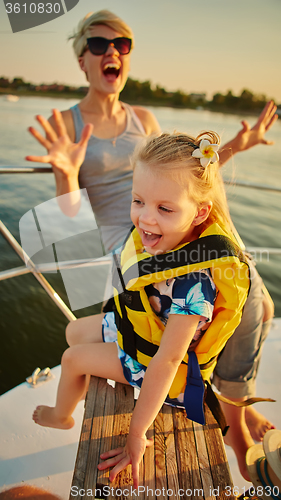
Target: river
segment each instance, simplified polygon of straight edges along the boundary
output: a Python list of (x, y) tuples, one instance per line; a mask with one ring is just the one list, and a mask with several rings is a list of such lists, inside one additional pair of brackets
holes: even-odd
[[(66, 347), (64, 332), (67, 321), (31, 274), (0, 281), (0, 325), (1, 339), (0, 362), (0, 395), (20, 383), (38, 366), (42, 368), (59, 364), (62, 353)], [(76, 104), (76, 100), (24, 97), (15, 102), (8, 102), (3, 95), (0, 99), (0, 166), (31, 166), (23, 158), (28, 154), (43, 154), (43, 150), (30, 135), (27, 130), (28, 126), (35, 124), (34, 115), (41, 114), (47, 118), (54, 107), (62, 110)], [(236, 186), (234, 184), (226, 187), (232, 217), (239, 232), (247, 247), (281, 248), (280, 218), (281, 193)], [(31, 209), (55, 196), (55, 182), (52, 174), (10, 174), (0, 176), (0, 218), (19, 242), (19, 222), (22, 216)], [(279, 120), (267, 136), (276, 142), (273, 146), (260, 146), (238, 155), (224, 167), (223, 174), (225, 178), (240, 181), (252, 182), (263, 186), (272, 185), (281, 188), (281, 122)], [(183, 110), (179, 109), (151, 107), (164, 131), (180, 130), (195, 135), (203, 130), (214, 130), (222, 136), (222, 143), (226, 142), (237, 133), (242, 119), (247, 119), (252, 125), (255, 121), (254, 117), (231, 115), (200, 110)], [(281, 317), (281, 255), (255, 254), (257, 266), (275, 302), (276, 316)], [(0, 272), (23, 264), (5, 240), (0, 236)], [(58, 273), (45, 275), (51, 284), (62, 298), (69, 304), (61, 275)], [(91, 306), (74, 312), (78, 318), (96, 312), (98, 306)]]

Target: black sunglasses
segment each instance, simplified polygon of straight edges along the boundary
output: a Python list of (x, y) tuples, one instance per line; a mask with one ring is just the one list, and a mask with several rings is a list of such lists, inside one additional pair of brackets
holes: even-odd
[(92, 37), (87, 39), (88, 47), (91, 53), (95, 55), (101, 55), (105, 54), (110, 44), (113, 44), (116, 49), (120, 55), (124, 55), (129, 54), (130, 50), (131, 50), (132, 40), (128, 38), (120, 37), (110, 40), (106, 38), (102, 37)]

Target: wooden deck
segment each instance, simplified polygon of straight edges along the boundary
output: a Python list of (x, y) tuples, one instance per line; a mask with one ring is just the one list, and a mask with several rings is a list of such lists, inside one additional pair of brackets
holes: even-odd
[(100, 461), (100, 453), (123, 445), (129, 430), (131, 416), (134, 406), (134, 392), (132, 387), (120, 384), (113, 388), (103, 379), (92, 377), (85, 406), (85, 411), (70, 496), (70, 500), (83, 498), (126, 499), (162, 499), (186, 499), (190, 500), (207, 499), (233, 499), (232, 491), (233, 486), (221, 432), (208, 408), (206, 408), (206, 425), (202, 426), (187, 419), (184, 411), (164, 405), (147, 435), (154, 438), (154, 446), (147, 448), (140, 469), (140, 486), (138, 490), (133, 489), (130, 467), (118, 475), (114, 484), (108, 481), (109, 472), (98, 471), (97, 466)]

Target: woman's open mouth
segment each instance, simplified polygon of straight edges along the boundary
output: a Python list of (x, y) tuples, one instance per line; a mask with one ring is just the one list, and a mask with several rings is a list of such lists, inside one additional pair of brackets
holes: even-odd
[(145, 247), (154, 247), (158, 244), (162, 237), (162, 235), (160, 234), (150, 232), (142, 230), (142, 242)]
[(107, 63), (103, 68), (103, 73), (107, 80), (107, 81), (112, 82), (114, 82), (118, 77), (120, 73), (120, 65), (119, 65), (116, 63)]

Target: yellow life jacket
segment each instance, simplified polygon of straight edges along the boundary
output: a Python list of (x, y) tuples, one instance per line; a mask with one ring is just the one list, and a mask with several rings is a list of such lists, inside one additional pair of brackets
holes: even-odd
[[(115, 319), (118, 331), (117, 337), (119, 346), (134, 359), (147, 366), (158, 349), (165, 326), (151, 308), (145, 289), (147, 285), (163, 281), (203, 269), (209, 269), (218, 292), (215, 302), (212, 322), (202, 337), (195, 350), (203, 379), (208, 380), (214, 369), (218, 355), (240, 322), (243, 307), (249, 291), (250, 282), (248, 264), (243, 253), (235, 241), (234, 237), (223, 231), (219, 225), (215, 223), (208, 227), (197, 240), (182, 244), (172, 251), (154, 256), (144, 251), (141, 239), (136, 229), (133, 229), (122, 250), (120, 262), (116, 267), (113, 279), (115, 310)], [(175, 398), (184, 391), (186, 383), (188, 358), (187, 352), (177, 373), (169, 392), (169, 398)]]

